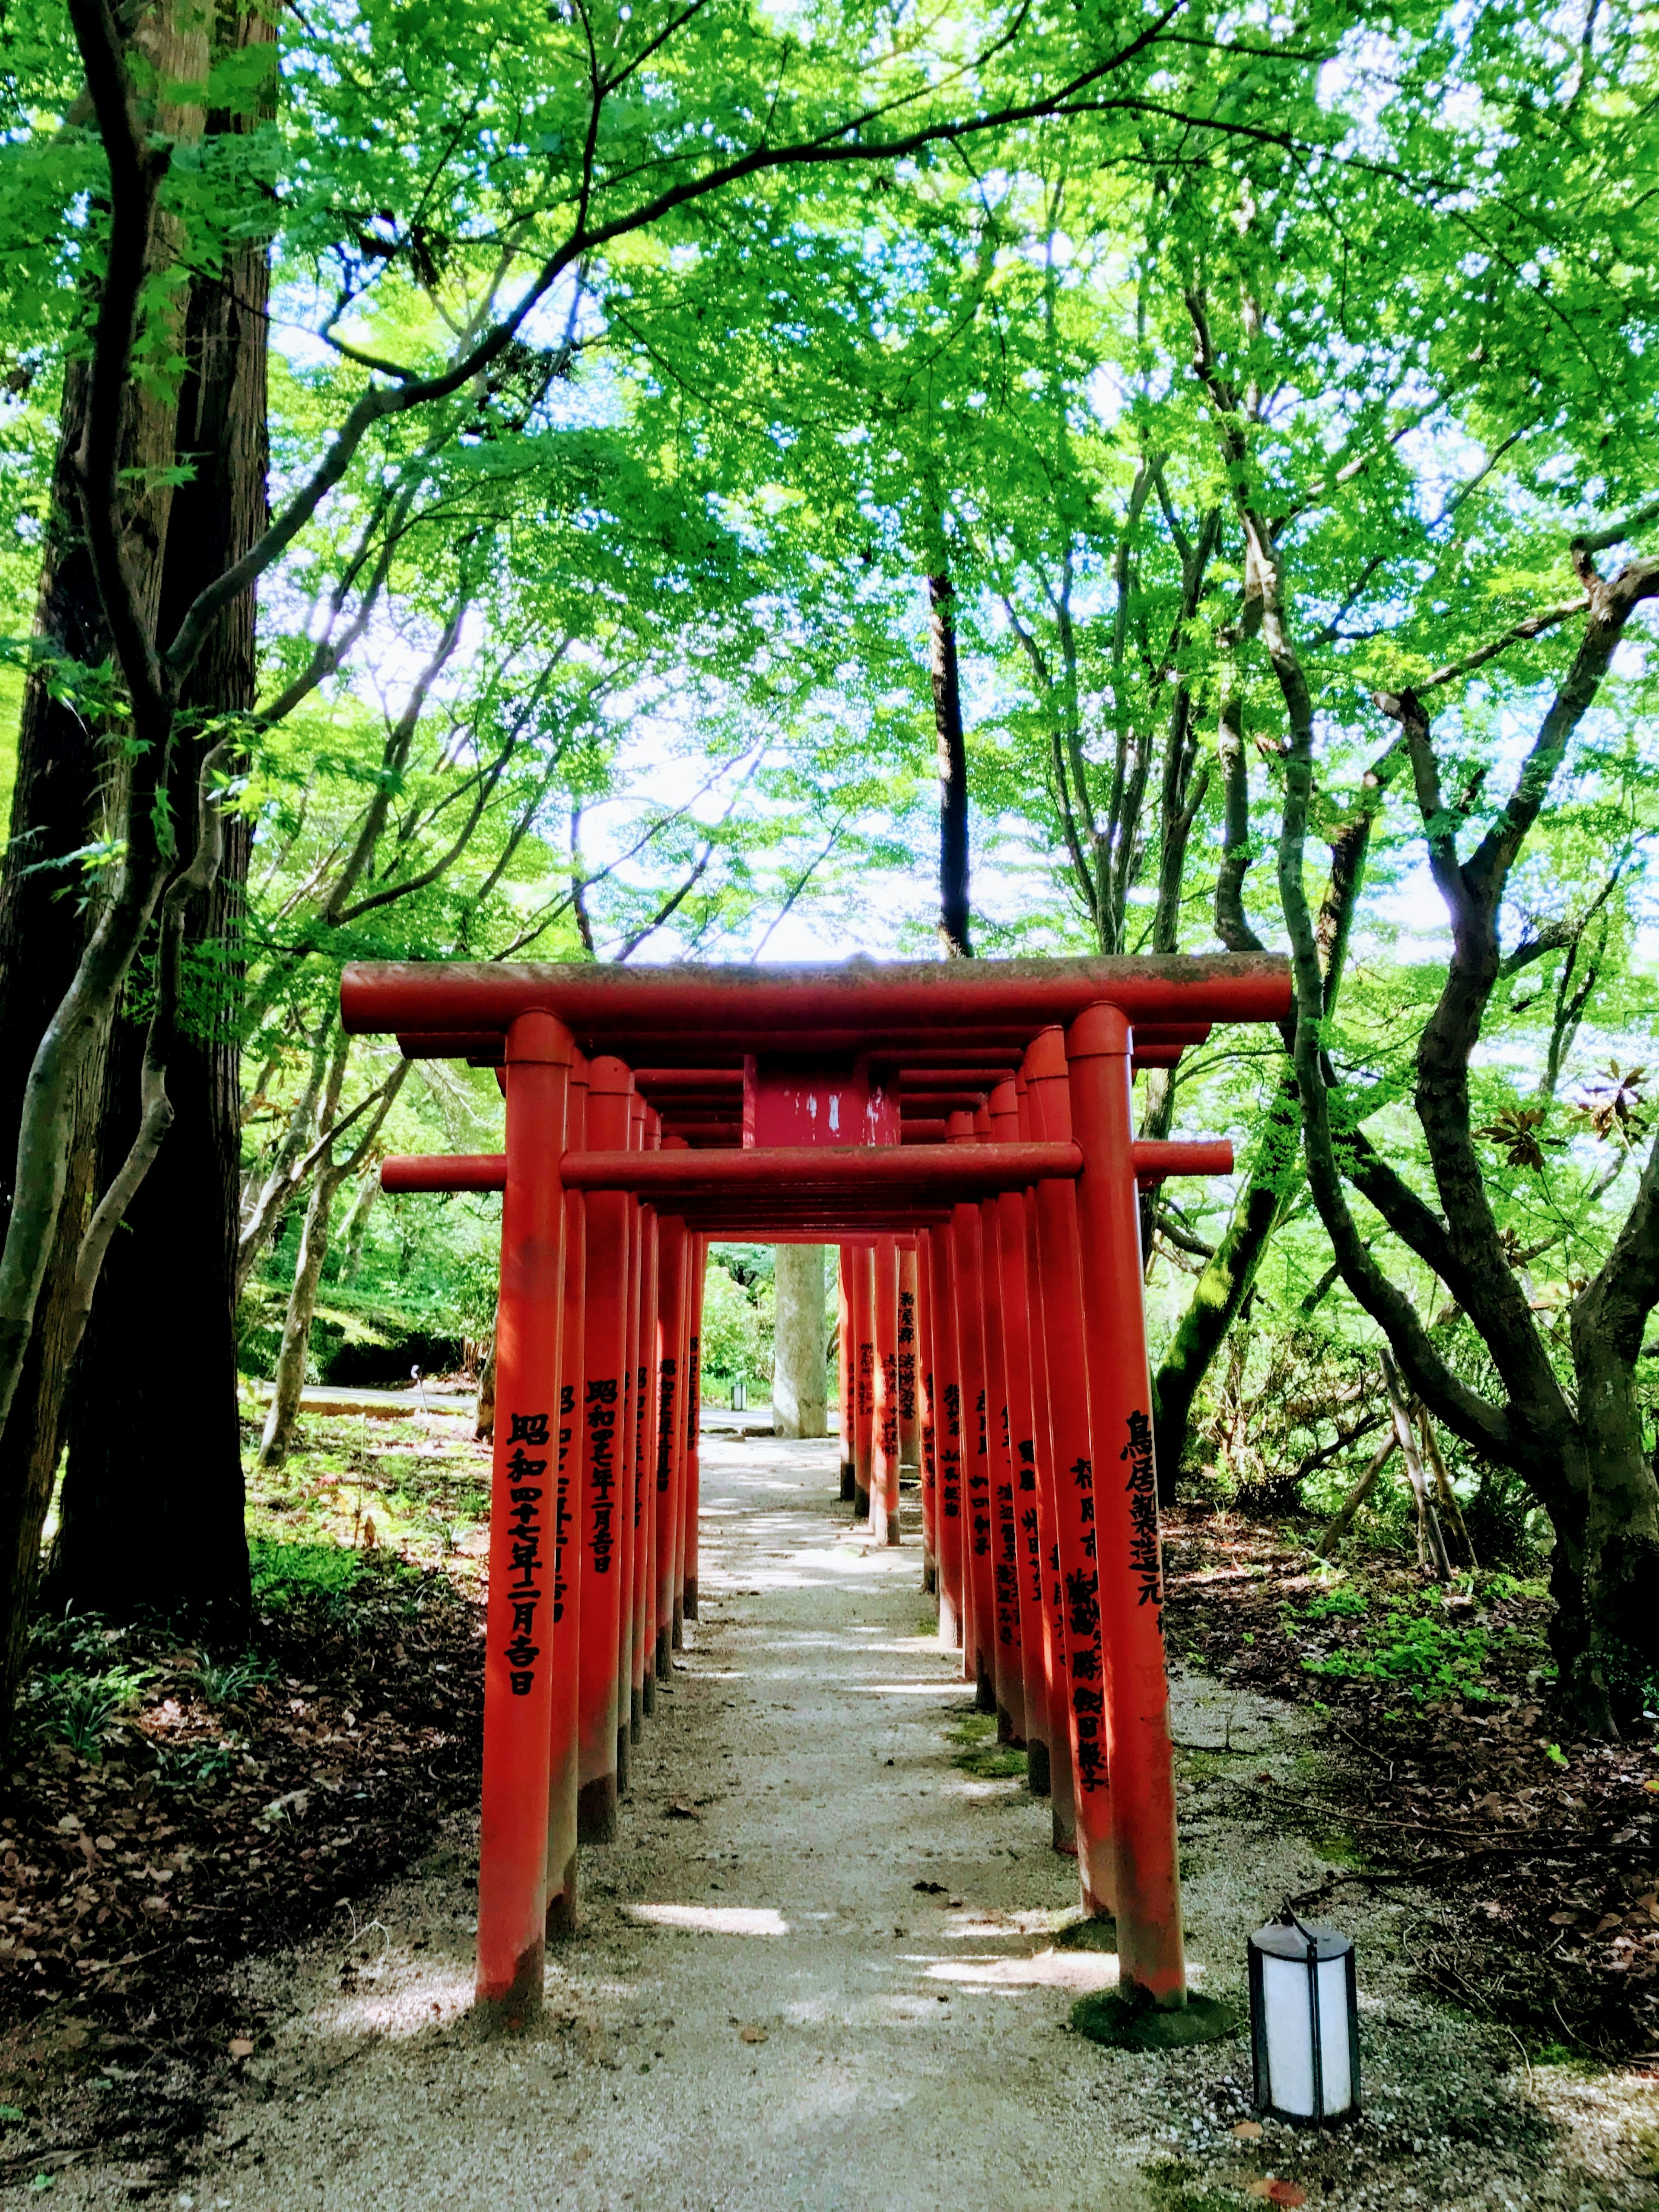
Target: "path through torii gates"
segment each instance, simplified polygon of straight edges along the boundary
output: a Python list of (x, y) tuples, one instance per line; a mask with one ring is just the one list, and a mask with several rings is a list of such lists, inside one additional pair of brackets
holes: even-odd
[(703, 1259), (712, 1237), (842, 1246), (843, 1481), (883, 1541), (896, 1542), (907, 1375), (921, 1465), (925, 1580), (939, 1592), (940, 1628), (1006, 1740), (1027, 1743), (1031, 1786), (1052, 1794), (1056, 1848), (1076, 1850), (1085, 1908), (1115, 1917), (1121, 1979), (1165, 2007), (1184, 2003), (1185, 1988), (1137, 1192), (1167, 1175), (1229, 1172), (1230, 1146), (1134, 1139), (1132, 1072), (1171, 1065), (1215, 1023), (1282, 1019), (1291, 995), (1283, 960), (1251, 957), (836, 965), (817, 968), (407, 963), (348, 968), (341, 1002), (349, 1031), (397, 1034), (404, 1054), (496, 1066), (507, 1101), (505, 1155), (387, 1160), (386, 1189), (504, 1191), (488, 1610), (477, 1999), (513, 2027), (540, 2005), (544, 1937), (574, 1925), (578, 1844), (613, 1836), (630, 1752), (696, 1597), (698, 1358)]

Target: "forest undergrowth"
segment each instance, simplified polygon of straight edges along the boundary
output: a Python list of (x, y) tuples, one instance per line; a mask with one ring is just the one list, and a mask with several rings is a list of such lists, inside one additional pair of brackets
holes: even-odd
[(445, 1814), (477, 1800), (482, 1716), (479, 1565), (464, 1546), (485, 1510), (488, 1453), (453, 1416), (402, 1423), (307, 1422), (305, 1449), (249, 1489), (256, 1612), (246, 1649), (225, 1653), (182, 1641), (161, 1623), (118, 1630), (84, 1619), (42, 1625), (0, 1818), (0, 2181), (52, 2175), (94, 2146), (149, 2165), (161, 2187), (265, 2031), (240, 1994), (237, 1962), (249, 1952), (334, 1930), (343, 1986), (377, 1952), (371, 1899), (388, 1878), (427, 1852)]
[(1659, 1759), (1651, 1733), (1619, 1745), (1572, 1739), (1551, 1713), (1547, 1597), (1541, 1582), (1503, 1571), (1463, 1576), (1444, 1590), (1405, 1563), (1399, 1550), (1364, 1551), (1334, 1570), (1308, 1548), (1311, 1528), (1186, 1504), (1165, 1520), (1170, 1653), (1239, 1685), (1316, 1708), (1326, 1759), (1319, 1787), (1289, 1789), (1255, 1769), (1244, 1746), (1226, 1761), (1239, 1802), (1258, 1819), (1304, 1830), (1340, 1869), (1296, 1906), (1340, 1924), (1344, 1887), (1410, 1886), (1433, 1901), (1407, 1936), (1418, 1979), (1447, 2000), (1503, 2025), (1533, 2058), (1659, 2059)]

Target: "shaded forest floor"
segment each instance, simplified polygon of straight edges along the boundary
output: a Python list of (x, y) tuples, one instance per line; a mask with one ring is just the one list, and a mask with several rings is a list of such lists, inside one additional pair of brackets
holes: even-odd
[(422, 1861), (448, 1812), (477, 1805), (481, 1719), (481, 1552), (489, 1459), (465, 1419), (436, 1411), (404, 1422), (307, 1421), (305, 1445), (280, 1471), (249, 1478), (255, 1612), (246, 1650), (208, 1652), (159, 1627), (108, 1632), (94, 1621), (42, 1626), (18, 1745), (0, 1808), (0, 2180), (63, 2171), (93, 2142), (169, 2170), (253, 2053), (237, 1966), (248, 1954), (336, 1930), (345, 1968), (378, 1948), (368, 1900), (388, 1878)]
[[(141, 2166), (163, 2191), (270, 2044), (247, 1981), (251, 1961), (310, 1939), (328, 1948), (342, 1991), (375, 1972), (386, 1938), (374, 1902), (399, 1873), (441, 1875), (477, 1797), (480, 1597), (489, 1458), (463, 1418), (439, 1410), (398, 1423), (313, 1419), (286, 1468), (250, 1482), (256, 1621), (246, 1651), (208, 1652), (157, 1629), (110, 1633), (91, 1622), (43, 1629), (21, 1740), (0, 1807), (0, 2182), (49, 2180), (100, 2154)], [(1511, 1576), (1487, 1576), (1447, 1600), (1389, 1554), (1328, 1574), (1285, 1528), (1182, 1508), (1166, 1529), (1171, 1652), (1238, 1691), (1241, 1726), (1182, 1751), (1182, 1781), (1232, 1821), (1306, 1838), (1322, 1874), (1297, 1902), (1341, 1923), (1361, 1899), (1411, 1899), (1401, 1937), (1419, 1986), (1510, 2038), (1528, 2069), (1595, 2058), (1624, 2067), (1659, 2050), (1654, 2009), (1659, 1955), (1659, 1763), (1649, 1744), (1613, 1748), (1557, 1741), (1547, 1720), (1542, 1589)], [(1266, 1770), (1248, 1722), (1264, 1696), (1301, 1706), (1323, 1749), (1316, 1787)]]
[(1659, 2060), (1659, 1758), (1651, 1738), (1614, 1747), (1564, 1737), (1548, 1707), (1547, 1600), (1541, 1583), (1501, 1571), (1466, 1577), (1445, 1593), (1394, 1553), (1352, 1555), (1338, 1571), (1324, 1568), (1292, 1528), (1183, 1506), (1164, 1525), (1170, 1651), (1245, 1689), (1311, 1706), (1331, 1759), (1322, 1786), (1312, 1795), (1252, 1775), (1247, 1753), (1228, 1762), (1233, 1786), (1266, 1815), (1309, 1835), (1344, 1869), (1299, 1904), (1340, 1922), (1342, 1892), (1408, 1883), (1434, 1902), (1412, 1937), (1417, 1974), (1443, 1996), (1514, 2033), (1531, 2056)]

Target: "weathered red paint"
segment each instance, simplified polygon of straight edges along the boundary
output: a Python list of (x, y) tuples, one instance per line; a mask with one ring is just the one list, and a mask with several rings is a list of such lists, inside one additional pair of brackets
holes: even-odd
[(508, 1039), (507, 1080), (507, 1178), (504, 1200), (485, 1667), (485, 1704), (477, 1991), (478, 2002), (511, 2026), (520, 2025), (541, 2008), (546, 1899), (548, 1774), (553, 1679), (558, 1656), (552, 1620), (552, 1513), (562, 1325), (565, 1208), (557, 1166), (566, 1150), (568, 1079), (574, 1044), (565, 1026), (548, 1014), (532, 1012), (515, 1021)]
[[(1010, 1494), (1003, 1504), (1002, 1528), (1018, 1631), (1022, 1674), (1022, 1711), (1028, 1782), (1034, 1794), (1047, 1795), (1048, 1787), (1048, 1691), (1042, 1602), (1036, 1436), (1032, 1400), (1030, 1333), (1026, 1267), (1026, 1204), (1024, 1192), (1008, 1192), (991, 1202), (997, 1231), (1003, 1332), (1006, 1415), (1009, 1443)], [(1000, 1140), (1018, 1139), (1019, 1132), (1018, 1099), (1012, 1080), (994, 1089), (988, 1103), (994, 1136)]]
[[(539, 1947), (524, 1926), (526, 1893), (563, 1893), (561, 1755), (568, 1736), (580, 1780), (624, 1773), (634, 1684), (648, 1710), (668, 1642), (696, 1602), (697, 1304), (707, 1235), (841, 1243), (850, 1307), (843, 1333), (854, 1386), (860, 1346), (870, 1344), (869, 1395), (878, 1534), (896, 1520), (896, 1310), (890, 1352), (884, 1318), (900, 1238), (921, 1250), (910, 1310), (925, 1533), (947, 1638), (963, 1625), (965, 1670), (1039, 1752), (1046, 1725), (1057, 1842), (1073, 1794), (1085, 1903), (1118, 1906), (1125, 1979), (1178, 2003), (1182, 1976), (1156, 1591), (1156, 1528), (1144, 1502), (1151, 1464), (1133, 1190), (1168, 1175), (1230, 1171), (1227, 1146), (1135, 1144), (1127, 1114), (1131, 1069), (1170, 1063), (1219, 1019), (1274, 1018), (1289, 1006), (1285, 963), (1257, 957), (1210, 961), (937, 963), (797, 971), (420, 966), (349, 972), (341, 998), (349, 1027), (396, 1028), (405, 1049), (496, 1064), (508, 1099), (508, 1152), (499, 1158), (388, 1162), (389, 1190), (503, 1189), (502, 1389), (537, 1346), (544, 1391), (573, 1376), (573, 1402), (544, 1409), (565, 1426), (568, 1485), (593, 1476), (585, 1385), (610, 1358), (621, 1368), (617, 1429), (625, 1461), (615, 1613), (602, 1601), (588, 1512), (567, 1495), (585, 1570), (567, 1589), (594, 1607), (592, 1632), (567, 1652), (574, 1716), (532, 1678), (520, 1695), (487, 1667), (485, 1844), (480, 1905), (480, 1995), (521, 2017), (538, 1989)], [(546, 1115), (573, 1047), (615, 1043), (659, 1103), (642, 1146), (599, 1111), (614, 1060), (596, 1084), (590, 1146)], [(538, 1500), (502, 1498), (499, 1443), (490, 1605), (493, 1634), (511, 1567), (502, 1528)], [(549, 1236), (530, 1233), (537, 1209), (558, 1215), (558, 1263), (570, 1267), (548, 1345)], [(509, 1709), (515, 1694), (545, 1722), (538, 1774)], [(1026, 1122), (1008, 1106), (1008, 1077), (1029, 1052)], [(539, 1796), (550, 1805), (536, 1881), (527, 1882)], [(1070, 1074), (1054, 1023), (1073, 1024)], [(996, 1093), (994, 1141), (981, 1101)]]
[(898, 1254), (892, 1237), (878, 1237), (872, 1256), (872, 1330), (873, 1347), (870, 1509), (872, 1540), (896, 1547), (900, 1542), (900, 1452), (898, 1389)]
[(902, 1464), (921, 1468), (919, 1392), (920, 1354), (917, 1257), (914, 1240), (902, 1246), (895, 1239), (899, 1268), (897, 1310), (899, 1457)]
[(672, 1641), (676, 1595), (676, 1556), (678, 1547), (678, 1471), (683, 1359), (682, 1344), (685, 1287), (684, 1221), (675, 1214), (663, 1214), (658, 1218), (658, 1292), (654, 1385), (656, 1398), (653, 1488), (654, 1499), (653, 1624), (655, 1673), (659, 1682), (670, 1680)]
[[(1066, 1725), (1074, 1796), (1074, 1838), (1084, 1907), (1097, 1917), (1112, 1913), (1115, 1894), (1111, 1798), (1107, 1754), (1095, 1490), (1094, 1444), (1091, 1431), (1083, 1293), (1075, 1188), (1070, 1181), (1048, 1179), (1036, 1185), (1042, 1326), (1049, 1412), (1055, 1558), (1051, 1565), (1060, 1636)], [(1068, 1076), (1061, 1034), (1050, 1030), (1034, 1040), (1025, 1064), (1027, 1094), (1035, 1132), (1043, 1137), (1070, 1134)]]
[[(1079, 1149), (1014, 1140), (978, 1146), (967, 1157), (947, 1144), (888, 1147), (727, 1147), (695, 1152), (682, 1143), (651, 1155), (592, 1148), (562, 1164), (567, 1187), (585, 1191), (629, 1190), (648, 1194), (664, 1206), (680, 1200), (734, 1209), (750, 1201), (774, 1212), (811, 1195), (833, 1195), (838, 1203), (876, 1212), (1027, 1187), (1045, 1176), (1077, 1175), (1082, 1160)], [(390, 1156), (382, 1164), (381, 1182), (388, 1192), (491, 1191), (505, 1187), (506, 1155)], [(1143, 1188), (1171, 1176), (1211, 1176), (1231, 1173), (1235, 1157), (1227, 1140), (1135, 1141), (1131, 1147), (1133, 1170)]]
[[(984, 1346), (985, 1304), (982, 1284), (982, 1236), (979, 1206), (963, 1201), (953, 1209), (952, 1224), (958, 1370), (962, 1386), (962, 1505), (964, 1627), (964, 1678), (975, 1682), (977, 1709), (989, 1714), (997, 1710), (995, 1662), (996, 1624), (992, 1550), (992, 1491), (988, 1400)], [(952, 1141), (966, 1147), (975, 1144), (972, 1117), (964, 1113), (951, 1116)]]
[[(546, 1929), (550, 1936), (570, 1934), (576, 1926), (580, 1767), (580, 1617), (584, 1457), (578, 1415), (585, 1370), (586, 1197), (567, 1188), (563, 1316), (553, 1520), (554, 1547), (553, 1627), (555, 1668), (550, 1717)], [(579, 1153), (585, 1143), (588, 1063), (579, 1053), (573, 1060), (568, 1091), (567, 1158)]]
[(875, 1414), (873, 1248), (860, 1244), (853, 1251), (851, 1304), (854, 1324), (854, 1518), (866, 1519), (870, 1514)]
[[(986, 1395), (985, 1434), (987, 1448), (992, 1600), (994, 1613), (992, 1643), (999, 1741), (1022, 1747), (1025, 1741), (1024, 1671), (1018, 1598), (1012, 1457), (997, 1201), (992, 1198), (980, 1202), (981, 1282)], [(988, 1143), (988, 1116), (975, 1115), (980, 1142)]]
[(1085, 1309), (1111, 1322), (1090, 1329), (1085, 1341), (1093, 1450), (1120, 1964), (1122, 1981), (1168, 2008), (1185, 2003), (1185, 1978), (1167, 1679), (1161, 1627), (1162, 1578), (1148, 1374), (1141, 1301), (1142, 1267), (1138, 1211), (1127, 1168), (1132, 1148), (1128, 1024), (1116, 1008), (1099, 1005), (1074, 1020), (1066, 1036), (1073, 1133), (1085, 1158), (1076, 1190)]
[(838, 1433), (842, 1503), (852, 1503), (854, 1497), (855, 1364), (856, 1358), (850, 1272), (853, 1263), (850, 1248), (843, 1242), (837, 1250), (837, 1346)]
[(938, 1480), (935, 1423), (931, 1235), (925, 1231), (917, 1236), (915, 1269), (916, 1329), (915, 1363), (916, 1418), (923, 1542), (922, 1589), (934, 1593), (938, 1586), (937, 1562)]
[[(816, 1051), (836, 1052), (844, 1034), (881, 1049), (884, 1032), (916, 1039), (929, 1030), (962, 1029), (1012, 1028), (1016, 1046), (1042, 1025), (1070, 1021), (1094, 1003), (1111, 1003), (1133, 1022), (1272, 1021), (1289, 1012), (1291, 989), (1287, 963), (1269, 955), (1162, 959), (1114, 958), (841, 964), (800, 969), (734, 964), (725, 969), (516, 963), (363, 964), (347, 967), (341, 982), (342, 1018), (348, 1032), (502, 1032), (525, 1011), (551, 1011), (581, 1038), (633, 1038), (698, 1036), (707, 1058), (716, 1038), (799, 1039)], [(897, 1057), (920, 1065), (917, 1051), (907, 1045)]]
[(935, 1536), (935, 1569), (938, 1594), (939, 1641), (948, 1648), (963, 1649), (964, 1639), (963, 1516), (963, 1445), (962, 1388), (955, 1316), (954, 1241), (951, 1224), (944, 1224), (928, 1232), (927, 1254), (930, 1267), (930, 1306), (937, 1492)]
[(707, 1269), (707, 1238), (699, 1237), (690, 1240), (690, 1301), (688, 1315), (688, 1351), (685, 1398), (684, 1442), (685, 1464), (682, 1553), (683, 1613), (686, 1620), (696, 1620), (698, 1616), (698, 1517), (700, 1501), (700, 1437), (702, 1313)]
[[(631, 1270), (630, 1198), (622, 1193), (593, 1193), (586, 1198), (586, 1318), (583, 1382), (576, 1418), (584, 1468), (581, 1548), (578, 1841), (609, 1842), (616, 1836), (617, 1814), (621, 1600), (629, 1548), (624, 1533), (629, 1463), (627, 1379)], [(586, 1130), (595, 1146), (622, 1150), (628, 1142), (633, 1079), (623, 1061), (600, 1055), (589, 1065)]]

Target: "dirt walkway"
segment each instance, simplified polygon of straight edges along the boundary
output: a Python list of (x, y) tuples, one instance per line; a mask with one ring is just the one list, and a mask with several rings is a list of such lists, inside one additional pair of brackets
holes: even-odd
[[(1218, 2212), (1254, 2201), (1480, 2209), (1655, 2203), (1630, 2168), (1631, 2116), (1564, 2134), (1539, 2111), (1511, 2047), (1405, 1994), (1400, 1948), (1413, 1908), (1395, 1892), (1342, 1893), (1339, 1915), (1360, 1944), (1368, 2118), (1337, 2138), (1248, 2132), (1245, 2040), (1159, 2058), (1104, 2052), (1071, 2033), (1066, 2018), (1078, 1991), (1112, 1979), (1114, 1959), (1053, 1946), (1074, 1900), (1074, 1869), (1048, 1848), (1048, 1812), (1016, 1782), (974, 1781), (956, 1767), (947, 1729), (968, 1708), (954, 1663), (922, 1630), (915, 1537), (898, 1553), (871, 1550), (834, 1503), (835, 1447), (708, 1441), (701, 1620), (642, 1747), (621, 1844), (585, 1856), (583, 1929), (549, 1966), (546, 2026), (526, 2043), (481, 2042), (468, 2013), (476, 1837), (459, 1832), (414, 1881), (343, 1908), (334, 1942), (250, 1965), (243, 2088), (183, 2179), (70, 2169), (57, 2177), (55, 2203), (99, 2206), (134, 2201), (241, 2212), (414, 2212), (489, 2206), (492, 2211), (892, 2212)], [(1177, 1687), (1194, 1978), (1217, 1995), (1240, 1992), (1244, 1936), (1286, 1891), (1310, 1887), (1326, 1864), (1300, 1841), (1267, 1834), (1231, 1810), (1230, 1774), (1309, 1772), (1306, 1717), (1191, 1677)]]

